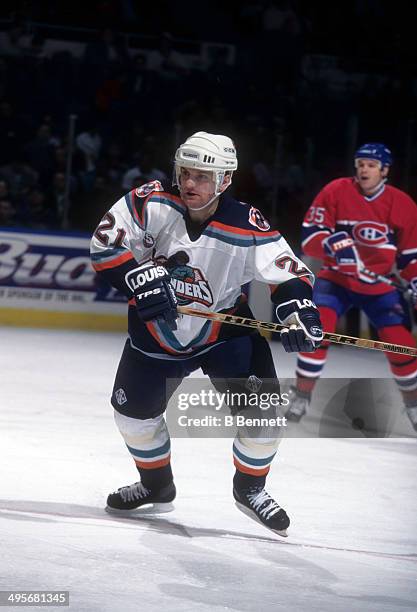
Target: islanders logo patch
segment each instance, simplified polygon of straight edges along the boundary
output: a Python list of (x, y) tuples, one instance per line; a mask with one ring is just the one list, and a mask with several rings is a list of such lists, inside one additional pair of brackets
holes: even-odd
[(208, 282), (200, 269), (189, 265), (189, 255), (184, 251), (180, 251), (167, 258), (163, 256), (156, 257), (156, 262), (166, 267), (171, 276), (171, 283), (174, 289), (179, 305), (188, 305), (194, 302), (201, 303), (208, 307), (212, 306), (213, 302), (212, 292)]

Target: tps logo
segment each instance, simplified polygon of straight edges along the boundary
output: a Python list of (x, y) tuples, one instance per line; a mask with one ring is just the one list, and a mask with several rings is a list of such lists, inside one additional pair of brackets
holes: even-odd
[(352, 234), (356, 242), (362, 245), (372, 247), (379, 246), (388, 243), (388, 225), (372, 221), (363, 221), (355, 224)]
[(185, 251), (179, 251), (168, 258), (161, 256), (156, 258), (156, 261), (166, 267), (170, 273), (171, 277), (171, 283), (174, 289), (179, 305), (188, 305), (194, 302), (200, 303), (210, 307), (213, 303), (213, 296), (209, 284), (200, 269), (189, 265), (189, 257)]

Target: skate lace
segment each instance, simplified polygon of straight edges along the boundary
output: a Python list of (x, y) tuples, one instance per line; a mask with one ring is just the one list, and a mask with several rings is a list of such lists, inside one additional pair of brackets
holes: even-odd
[(121, 497), (124, 502), (130, 502), (136, 500), (141, 499), (149, 494), (149, 490), (145, 488), (141, 482), (138, 482), (131, 485), (120, 488), (118, 491)]
[(247, 497), (251, 505), (259, 514), (265, 518), (270, 518), (275, 514), (281, 509), (277, 502), (267, 493), (265, 489), (255, 489), (248, 492)]

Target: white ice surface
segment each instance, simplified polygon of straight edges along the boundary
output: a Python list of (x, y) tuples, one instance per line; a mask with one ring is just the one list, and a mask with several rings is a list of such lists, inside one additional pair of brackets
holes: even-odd
[[(172, 458), (178, 492), (174, 512), (153, 518), (115, 519), (103, 512), (107, 494), (119, 486), (137, 481), (137, 472), (115, 426), (108, 399), (123, 343), (121, 335), (0, 328), (1, 418), (0, 448), (1, 482), (0, 507), (0, 589), (70, 590), (70, 609), (77, 612), (190, 611), (230, 610), (263, 612), (282, 611), (386, 612), (416, 610), (417, 592), (417, 540), (416, 465), (417, 449), (416, 438), (284, 439), (268, 480), (268, 490), (279, 500), (292, 519), (287, 540), (280, 538), (237, 511), (231, 497), (231, 439), (172, 439)], [(389, 376), (383, 354), (349, 348), (335, 348), (327, 366), (327, 375)], [(273, 346), (280, 375), (293, 375), (294, 356), (286, 356), (278, 345)], [(404, 432), (409, 425), (402, 416)]]

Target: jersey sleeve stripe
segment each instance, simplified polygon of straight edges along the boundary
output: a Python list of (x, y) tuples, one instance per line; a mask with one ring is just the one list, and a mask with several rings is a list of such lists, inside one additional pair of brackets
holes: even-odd
[(416, 259), (417, 257), (417, 248), (414, 248), (410, 249), (406, 249), (402, 250), (401, 256), (402, 255), (403, 256), (413, 255)]
[(406, 255), (404, 251), (403, 251), (401, 255), (397, 258), (397, 267), (401, 270), (403, 269), (408, 265), (416, 261), (417, 261), (417, 252), (411, 253), (407, 255)]
[(416, 257), (411, 255), (408, 257), (404, 257), (404, 255), (401, 255), (397, 260), (397, 266), (399, 270), (402, 270), (411, 264), (415, 264), (417, 263), (417, 259)]
[(92, 258), (92, 265), (95, 271), (100, 271), (114, 268), (134, 259), (133, 254), (129, 251), (125, 251), (122, 255), (117, 255), (112, 258), (107, 258), (103, 261), (99, 262), (96, 253)]
[(310, 276), (304, 275), (306, 276), (298, 276), (297, 279), (298, 277), (300, 281), (304, 282), (311, 287), (313, 287), (313, 283)]
[[(328, 230), (316, 230), (312, 232), (301, 242), (302, 247), (306, 246), (313, 238), (318, 238), (321, 234), (322, 236), (323, 240), (325, 236), (331, 235), (331, 232)], [(303, 231), (303, 234), (307, 233)]]

